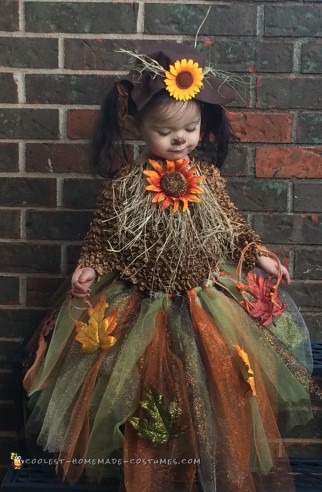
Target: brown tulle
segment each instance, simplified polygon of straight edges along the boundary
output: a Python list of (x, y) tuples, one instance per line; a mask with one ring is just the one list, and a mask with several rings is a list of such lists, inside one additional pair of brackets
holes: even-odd
[[(59, 458), (62, 464), (58, 461), (57, 471), (63, 475), (63, 479), (73, 485), (81, 476), (84, 470), (84, 464), (82, 464), (88, 442), (89, 434), (89, 405), (101, 364), (108, 350), (100, 351), (98, 357), (87, 374), (83, 384), (78, 398), (73, 409), (69, 423), (61, 449), (62, 449)], [(120, 320), (113, 331), (113, 336), (119, 339), (129, 320), (138, 310), (137, 306), (142, 296), (139, 292), (134, 291), (127, 301), (124, 307), (124, 312)]]
[[(252, 475), (249, 470), (249, 459), (251, 448), (250, 440), (252, 433), (249, 399), (252, 398), (250, 390), (246, 382), (240, 377), (233, 358), (215, 323), (212, 319), (197, 302), (195, 293), (192, 289), (188, 294), (193, 323), (202, 343), (201, 351), (209, 377), (212, 383), (209, 389), (214, 408), (217, 408), (218, 420), (220, 424), (218, 440), (218, 463), (217, 467), (218, 489), (227, 492), (236, 492), (284, 490), (282, 492), (290, 492), (294, 490), (294, 483), (290, 473), (290, 466), (287, 460), (279, 464), (279, 468), (266, 476)], [(276, 421), (277, 408), (270, 402), (262, 376), (257, 353), (248, 352), (255, 375), (256, 401), (267, 438), (268, 438), (272, 458), (280, 456), (286, 456), (281, 437)], [(237, 327), (241, 325), (241, 320), (232, 309), (230, 313), (231, 321)], [(249, 346), (245, 337), (243, 341), (243, 330), (239, 329), (240, 345)], [(221, 469), (226, 475), (221, 476)], [(221, 434), (220, 429), (224, 430)]]
[[(38, 389), (41, 390), (47, 387), (49, 383), (57, 378), (61, 369), (62, 362), (64, 361), (69, 351), (70, 346), (74, 339), (74, 333), (72, 332), (64, 348), (57, 359), (53, 368), (41, 385)], [(35, 376), (41, 363), (41, 360), (37, 360), (41, 357), (44, 358), (45, 354), (44, 352), (45, 348), (40, 338), (39, 344), (41, 344), (39, 351), (39, 357), (38, 354), (31, 368), (28, 371), (24, 379), (23, 384), (25, 389), (28, 390), (33, 381)]]
[[(142, 301), (143, 296), (141, 291), (135, 290), (129, 297), (126, 304), (124, 308), (121, 309), (121, 314), (118, 318), (116, 326), (111, 335), (118, 339), (119, 339), (124, 330), (129, 324), (130, 321), (132, 325), (134, 319), (138, 316), (139, 310), (139, 306)], [(116, 309), (118, 309), (118, 305), (116, 303)]]
[[(242, 378), (234, 367), (231, 355), (214, 322), (196, 301), (194, 291), (190, 290), (188, 295), (192, 320), (201, 343), (200, 350), (208, 376), (209, 384), (209, 392), (218, 424), (218, 443), (217, 470), (218, 486), (219, 490), (231, 491), (254, 492), (255, 490), (252, 477), (249, 471), (250, 438), (251, 434), (250, 418), (250, 411), (246, 395), (247, 389)], [(222, 489), (218, 484), (222, 482)]]
[[(176, 397), (182, 412), (182, 432), (176, 437), (170, 438), (167, 443), (152, 448), (150, 441), (137, 437), (137, 432), (128, 421), (125, 425), (124, 468), (124, 479), (127, 492), (164, 492), (177, 489), (183, 492), (192, 492), (195, 487), (194, 483), (196, 471), (196, 464), (173, 464), (173, 459), (178, 460), (196, 458), (196, 446), (193, 438), (191, 417), (189, 407), (186, 378), (182, 364), (178, 358), (170, 351), (167, 337), (166, 314), (161, 310), (156, 317), (156, 332), (142, 359), (142, 381), (144, 385), (149, 385), (162, 393), (166, 404)], [(136, 417), (145, 417), (144, 413), (140, 407), (136, 413)], [(160, 459), (168, 459), (167, 464), (160, 464)], [(155, 463), (149, 463), (145, 460), (155, 460)], [(140, 463), (134, 463), (140, 458)]]
[(84, 457), (89, 435), (89, 417), (88, 413), (90, 398), (94, 388), (99, 369), (107, 351), (99, 351), (98, 357), (87, 374), (81, 390), (70, 417), (69, 425), (65, 434), (58, 460), (58, 464), (56, 468), (59, 475), (62, 471), (63, 480), (67, 480), (70, 484), (74, 484), (80, 477), (84, 470), (84, 465), (81, 459)]
[(39, 370), (44, 358), (46, 351), (47, 347), (47, 343), (42, 333), (40, 333), (39, 338), (38, 347), (36, 353), (35, 359), (33, 364), (26, 373), (23, 382), (24, 389), (27, 391), (30, 389)]

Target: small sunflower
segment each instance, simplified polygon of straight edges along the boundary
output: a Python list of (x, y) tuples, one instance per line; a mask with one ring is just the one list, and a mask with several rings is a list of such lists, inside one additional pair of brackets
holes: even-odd
[(197, 195), (203, 192), (202, 188), (197, 184), (206, 179), (203, 175), (199, 176), (195, 175), (197, 170), (194, 166), (189, 169), (189, 159), (181, 159), (176, 161), (166, 161), (166, 165), (165, 169), (159, 162), (152, 160), (148, 160), (154, 170), (147, 170), (142, 172), (147, 176), (147, 180), (149, 184), (145, 189), (156, 193), (152, 200), (153, 203), (162, 203), (162, 208), (166, 210), (172, 203), (173, 207), (172, 212), (177, 213), (181, 201), (183, 212), (187, 211), (189, 202), (200, 202), (201, 200)]
[(185, 101), (193, 99), (203, 85), (202, 81), (204, 77), (202, 73), (202, 69), (197, 63), (190, 59), (188, 61), (185, 59), (175, 61), (174, 65), (170, 65), (169, 71), (165, 71), (166, 76), (165, 79), (166, 88), (170, 95), (177, 100)]

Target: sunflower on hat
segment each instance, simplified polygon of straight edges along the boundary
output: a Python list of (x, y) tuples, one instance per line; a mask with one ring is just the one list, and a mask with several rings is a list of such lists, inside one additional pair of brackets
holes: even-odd
[(169, 67), (169, 71), (165, 70), (165, 77), (164, 81), (166, 85), (167, 90), (176, 100), (185, 101), (193, 99), (203, 85), (202, 81), (204, 77), (202, 71), (202, 69), (197, 62), (195, 62), (191, 59), (176, 60), (175, 63)]

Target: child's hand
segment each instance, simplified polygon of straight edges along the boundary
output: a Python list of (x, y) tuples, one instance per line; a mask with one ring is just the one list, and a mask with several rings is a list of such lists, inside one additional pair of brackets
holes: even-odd
[(76, 269), (72, 277), (72, 282), (71, 280), (72, 288), (72, 296), (82, 299), (86, 297), (90, 294), (90, 288), (94, 281), (96, 277), (96, 273), (94, 269), (90, 267), (85, 267)]
[[(264, 256), (260, 256), (256, 262), (256, 266), (260, 268), (268, 274), (275, 277), (278, 277), (279, 271), (278, 265), (276, 261), (273, 259), (269, 257)], [(290, 275), (286, 267), (282, 265), (281, 266), (282, 278), (282, 282), (283, 282), (289, 285), (290, 283)]]

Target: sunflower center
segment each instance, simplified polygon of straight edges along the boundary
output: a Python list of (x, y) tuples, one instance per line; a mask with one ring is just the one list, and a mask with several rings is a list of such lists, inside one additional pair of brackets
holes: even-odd
[(193, 83), (193, 76), (190, 72), (184, 71), (183, 71), (179, 73), (176, 78), (176, 82), (177, 86), (181, 89), (188, 89)]
[(177, 172), (170, 172), (163, 175), (160, 180), (160, 186), (163, 192), (168, 196), (179, 197), (185, 193), (187, 189), (187, 182), (185, 178), (181, 173)]

